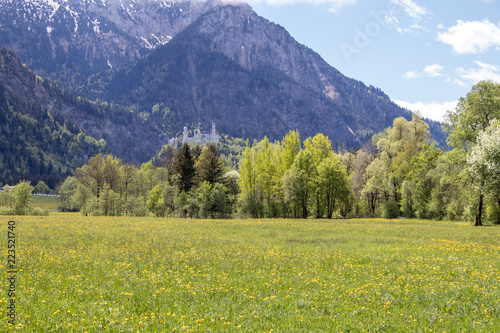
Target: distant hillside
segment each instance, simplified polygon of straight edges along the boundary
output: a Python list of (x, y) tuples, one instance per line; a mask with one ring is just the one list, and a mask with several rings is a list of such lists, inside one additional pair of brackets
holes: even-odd
[[(12, 52), (0, 47), (0, 182), (12, 184), (22, 179), (37, 181), (41, 179), (52, 187), (62, 176), (69, 174), (72, 169), (80, 166), (87, 161), (89, 157), (99, 152), (110, 152), (129, 161), (140, 162), (151, 158), (157, 150), (157, 139), (152, 131), (127, 110), (107, 104), (99, 105), (66, 93), (50, 82), (35, 75), (23, 65)], [(139, 147), (136, 140), (140, 140), (141, 144)]]
[[(103, 141), (99, 142), (93, 138), (82, 133), (78, 129), (73, 123), (67, 121), (59, 112), (50, 113), (38, 103), (17, 92), (29, 87), (30, 83), (39, 86), (39, 90), (52, 91), (50, 86), (46, 87), (22, 66), (12, 53), (0, 47), (0, 184), (15, 184), (23, 179), (30, 180), (35, 184), (41, 179), (53, 188), (61, 178), (70, 174), (72, 168), (82, 165), (90, 155), (100, 152), (106, 152), (106, 147)], [(18, 85), (13, 81), (17, 81)]]

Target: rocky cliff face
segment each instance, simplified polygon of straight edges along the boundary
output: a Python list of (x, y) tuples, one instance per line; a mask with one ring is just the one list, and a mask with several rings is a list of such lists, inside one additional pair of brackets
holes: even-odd
[(148, 0), (94, 0), (90, 1), (70, 0), (3, 0), (0, 4), (0, 44), (14, 51), (31, 68), (40, 74), (47, 75), (64, 85), (76, 85), (75, 80), (85, 80), (88, 75), (114, 67), (126, 64), (146, 54), (150, 50), (167, 43), (179, 32), (189, 25), (207, 10), (218, 6), (212, 1), (175, 2)]
[(259, 16), (247, 4), (236, 6), (225, 6), (204, 15), (200, 21), (194, 24), (194, 29), (196, 33), (210, 41), (208, 46), (211, 51), (221, 52), (248, 70), (253, 70), (263, 66), (269, 66), (282, 72), (305, 87), (313, 90), (322, 92), (331, 99), (337, 99), (342, 98), (334, 85), (335, 79), (346, 79), (339, 72), (325, 62), (319, 55), (303, 45), (296, 42), (285, 29)]

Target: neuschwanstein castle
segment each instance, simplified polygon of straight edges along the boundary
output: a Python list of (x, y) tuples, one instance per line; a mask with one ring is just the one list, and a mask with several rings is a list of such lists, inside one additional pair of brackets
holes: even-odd
[[(195, 134), (192, 138), (188, 136), (188, 131), (187, 127), (184, 127), (183, 134), (182, 144), (186, 143), (201, 144), (209, 142), (219, 142), (219, 134), (216, 130), (215, 122), (212, 122), (212, 128), (211, 133), (202, 134), (200, 130), (195, 130)], [(169, 140), (169, 144), (175, 147), (177, 146), (180, 140), (177, 138), (173, 138)]]

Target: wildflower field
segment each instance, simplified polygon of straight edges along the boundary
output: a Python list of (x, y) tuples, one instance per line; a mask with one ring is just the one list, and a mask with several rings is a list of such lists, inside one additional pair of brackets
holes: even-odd
[(165, 331), (298, 332), (500, 332), (500, 227), (474, 228), (467, 224), (406, 220), (206, 220), (114, 217), (85, 217), (78, 214), (55, 213), (47, 217), (0, 216), (3, 236), (0, 243), (7, 252), (7, 221), (16, 221), (16, 324), (10, 327), (7, 321), (8, 281), (0, 278), (0, 331), (45, 332), (161, 332)]

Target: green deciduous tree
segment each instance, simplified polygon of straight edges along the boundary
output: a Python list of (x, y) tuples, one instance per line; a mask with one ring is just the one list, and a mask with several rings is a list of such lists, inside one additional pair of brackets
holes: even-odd
[(128, 215), (129, 213), (133, 211), (134, 204), (137, 184), (137, 176), (138, 170), (134, 165), (130, 164), (124, 164), (122, 167), (122, 176), (121, 193), (123, 197), (123, 207), (124, 215)]
[(430, 172), (436, 168), (437, 162), (443, 151), (434, 145), (424, 145), (419, 155), (413, 157), (410, 164), (410, 170), (403, 183), (402, 188), (402, 201), (401, 208), (406, 217), (430, 218), (432, 214), (430, 206), (433, 191), (437, 185), (435, 179)]
[(323, 202), (324, 207), (326, 207), (326, 217), (331, 218), (336, 208), (336, 204), (339, 202), (347, 202), (350, 194), (347, 174), (344, 166), (339, 161), (336, 155), (332, 155), (326, 158), (319, 164), (318, 169), (317, 185), (320, 198)]
[(39, 194), (49, 194), (52, 192), (50, 188), (48, 187), (44, 181), (40, 180), (34, 188), (34, 193)]
[(80, 184), (91, 190), (98, 200), (100, 196), (105, 184), (105, 175), (104, 170), (106, 161), (104, 156), (101, 154), (97, 154), (89, 159), (88, 163), (79, 169), (75, 170), (74, 175), (78, 180)]
[(308, 151), (301, 151), (297, 155), (291, 168), (286, 171), (282, 179), (282, 184), (286, 200), (291, 203), (295, 211), (295, 216), (299, 215), (303, 218), (307, 218), (309, 214), (309, 206), (311, 198), (315, 192), (315, 182), (317, 175), (317, 170), (312, 153)]
[(146, 203), (148, 210), (155, 214), (157, 216), (164, 216), (165, 212), (164, 197), (163, 199), (162, 193), (163, 191), (161, 186), (160, 185), (156, 185), (150, 192), (149, 190), (148, 196), (147, 203)]
[(67, 177), (58, 189), (59, 198), (58, 196), (58, 210), (64, 212), (73, 212), (80, 211), (81, 207), (76, 200), (75, 195), (77, 191), (78, 183), (77, 179), (74, 177)]
[(6, 185), (5, 185), (2, 192), (0, 192), (0, 206), (4, 206), (7, 207), (12, 208), (14, 204), (14, 188), (8, 185), (8, 184)]
[(445, 122), (445, 129), (449, 132), (448, 144), (453, 147), (458, 149), (467, 150), (475, 145), (477, 137), (480, 131), (486, 129), (494, 119), (500, 119), (500, 84), (487, 81), (481, 81), (472, 87), (471, 91), (467, 94), (465, 98), (461, 98), (455, 110), (448, 111)]
[(305, 140), (304, 143), (305, 150), (311, 152), (315, 164), (318, 165), (325, 159), (331, 156), (333, 152), (331, 142), (328, 137), (320, 133), (319, 133), (312, 138), (310, 137)]
[[(481, 81), (472, 88), (465, 98), (461, 98), (455, 110), (448, 113), (445, 124), (445, 128), (449, 133), (448, 143), (460, 152), (461, 152), (463, 165), (465, 164), (468, 152), (477, 142), (477, 138), (480, 132), (490, 126), (494, 120), (500, 119), (500, 84), (486, 81)], [(477, 191), (478, 200), (475, 221), (475, 226), (482, 226), (482, 215), (485, 186), (485, 179), (482, 177), (473, 177)], [(460, 177), (466, 177), (470, 169), (465, 167)]]
[(376, 158), (366, 167), (366, 176), (367, 178), (366, 183), (361, 192), (361, 197), (364, 199), (369, 210), (369, 215), (375, 215), (378, 202), (390, 200), (392, 191), (388, 176), (389, 170), (388, 166), (382, 159)]
[(481, 219), (482, 203), (482, 197), (486, 194), (490, 194), (494, 199), (500, 208), (500, 121), (497, 120), (478, 134), (476, 145), (470, 151), (467, 158), (468, 169), (474, 179), (474, 183), (479, 186), (478, 190), (481, 196), (478, 209), (479, 219)]
[(253, 150), (247, 140), (245, 149), (243, 153), (239, 171), (240, 175), (239, 184), (241, 190), (240, 201), (240, 205), (243, 212), (253, 217), (257, 217), (261, 215), (260, 204), (257, 195), (258, 195), (257, 188), (257, 174), (255, 158), (255, 150)]
[(283, 138), (281, 142), (282, 150), (282, 163), (281, 165), (283, 170), (288, 170), (293, 165), (296, 155), (301, 151), (301, 147), (300, 136), (297, 130), (295, 131), (290, 130), (288, 134)]
[(277, 175), (279, 164), (275, 164), (273, 160), (275, 154), (273, 153), (275, 149), (279, 149), (277, 144), (272, 144), (266, 137), (251, 148), (255, 150), (256, 183), (258, 192), (257, 194), (262, 207), (265, 207), (263, 214), (269, 217), (275, 217), (276, 213), (275, 200), (276, 182), (279, 182)]
[[(331, 142), (327, 137), (320, 133), (311, 138), (310, 137), (304, 141), (304, 146), (306, 151), (308, 151), (312, 154), (314, 163), (318, 167), (321, 163), (321, 162), (333, 154)], [(324, 205), (322, 205), (320, 190), (318, 183), (319, 179), (316, 179), (315, 208), (315, 213), (317, 218), (322, 217), (324, 212)]]
[[(93, 215), (101, 213), (105, 215), (112, 214), (112, 215), (121, 214), (121, 201), (119, 200), (122, 184), (122, 161), (111, 155), (107, 155), (97, 154), (89, 159), (88, 164), (76, 170), (74, 174), (80, 184), (90, 190), (95, 197), (93, 204), (86, 207), (92, 207), (85, 210)], [(94, 209), (97, 205), (99, 209)]]
[(26, 215), (29, 209), (29, 205), (32, 199), (33, 188), (29, 182), (23, 181), (16, 185), (14, 192), (14, 213), (18, 215)]
[(379, 151), (377, 158), (382, 159), (386, 165), (387, 169), (387, 176), (389, 183), (387, 188), (393, 201), (399, 203), (401, 199), (401, 185), (410, 171), (412, 158), (420, 153), (422, 146), (430, 141), (430, 136), (429, 127), (417, 114), (413, 114), (411, 122), (401, 118), (396, 118), (393, 123), (393, 126), (387, 129), (381, 134), (375, 136), (373, 140)]

